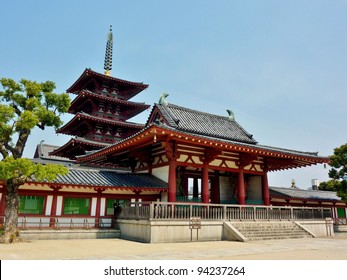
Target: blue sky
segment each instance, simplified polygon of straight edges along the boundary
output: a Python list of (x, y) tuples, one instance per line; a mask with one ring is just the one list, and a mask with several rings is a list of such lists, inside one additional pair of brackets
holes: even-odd
[[(9, 77), (17, 80), (24, 78), (40, 81), (52, 80), (57, 84), (57, 92), (63, 92), (78, 78), (86, 67), (102, 73), (108, 26), (113, 25), (114, 43), (112, 75), (120, 78), (149, 84), (149, 88), (134, 99), (152, 105), (157, 101), (162, 92), (170, 93), (168, 102), (215, 114), (227, 116), (226, 109), (232, 109), (237, 120), (260, 144), (304, 151), (318, 151), (320, 155), (327, 156), (333, 154), (333, 149), (346, 143), (347, 59), (347, 1), (302, 0), (298, 1), (202, 0), (148, 1), (132, 0), (66, 1), (20, 0), (3, 2), (1, 6), (0, 27), (0, 77)], [(294, 178), (298, 187), (308, 188), (313, 177), (323, 181), (328, 179), (328, 169), (318, 166), (269, 174), (269, 184), (275, 186), (289, 186)], [(37, 144), (43, 139), (46, 143), (62, 145), (71, 137), (55, 134), (54, 129), (47, 129), (43, 132), (37, 129), (32, 134), (26, 150), (26, 156), (31, 157)], [(146, 111), (132, 121), (145, 122), (150, 111)], [(65, 122), (71, 119), (72, 115), (64, 115)]]

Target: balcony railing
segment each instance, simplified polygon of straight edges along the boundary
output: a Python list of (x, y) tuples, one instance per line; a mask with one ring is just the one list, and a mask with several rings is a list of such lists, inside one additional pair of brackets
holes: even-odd
[[(102, 217), (94, 217), (88, 216), (80, 217), (32, 215), (27, 216), (21, 215), (18, 218), (18, 227), (23, 230), (28, 229), (53, 229), (57, 230), (64, 229), (91, 229), (95, 228), (102, 229), (107, 229), (114, 228), (116, 219), (149, 220), (189, 220), (194, 217), (198, 217), (203, 220), (323, 220), (327, 218), (332, 218), (331, 208), (290, 207), (285, 206), (281, 207), (256, 205), (207, 204), (199, 203), (187, 203), (147, 202), (135, 203), (123, 204), (116, 218), (108, 216)], [(334, 219), (334, 224), (347, 225), (346, 219)], [(0, 215), (0, 227), (4, 226), (4, 217)]]
[(289, 207), (279, 207), (255, 205), (206, 204), (198, 203), (180, 203), (152, 202), (147, 204), (143, 203), (133, 203), (122, 206), (122, 209), (117, 217), (119, 219), (152, 220), (188, 220), (194, 217), (199, 217), (204, 220), (318, 220), (332, 217), (330, 208)]

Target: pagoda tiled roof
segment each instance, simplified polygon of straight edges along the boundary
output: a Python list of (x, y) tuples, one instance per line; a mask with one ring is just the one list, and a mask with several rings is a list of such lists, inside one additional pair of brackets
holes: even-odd
[(66, 143), (62, 146), (58, 147), (58, 146), (54, 149), (50, 151), (49, 156), (54, 156), (70, 158), (70, 159), (75, 158), (76, 154), (73, 154), (72, 150), (77, 149), (81, 150), (85, 150), (89, 148), (89, 150), (97, 150), (111, 145), (106, 143), (94, 141), (79, 137), (75, 137), (73, 138), (72, 138)]
[(80, 112), (75, 115), (71, 120), (62, 127), (57, 130), (57, 133), (64, 133), (69, 134), (68, 132), (71, 128), (75, 128), (76, 126), (76, 122), (80, 121), (81, 119), (98, 123), (104, 123), (112, 125), (121, 127), (125, 127), (137, 129), (142, 129), (145, 125), (141, 124), (130, 122), (119, 121), (95, 116), (82, 112)]
[(195, 110), (172, 104), (163, 105), (155, 104), (153, 111), (157, 109), (160, 113), (163, 122), (174, 129), (179, 131), (197, 134), (203, 136), (207, 136), (220, 139), (235, 141), (243, 143), (256, 144), (257, 142), (253, 137), (234, 120), (231, 120), (227, 117), (216, 115)]
[(52, 183), (56, 184), (76, 186), (84, 186), (103, 187), (107, 187), (115, 189), (140, 189), (157, 191), (160, 190), (167, 190), (167, 183), (156, 177), (150, 174), (136, 173), (122, 173), (118, 171), (109, 170), (105, 169), (83, 168), (69, 168), (68, 174), (64, 175), (58, 175), (57, 179)]
[[(83, 90), (79, 93), (79, 97), (80, 95), (84, 96), (83, 95), (94, 97), (97, 99), (99, 99), (115, 103), (117, 103), (128, 106), (141, 107), (145, 108), (146, 109), (150, 107), (150, 105), (146, 104), (143, 102), (137, 102), (125, 100), (120, 99), (116, 97), (112, 97), (100, 94), (95, 93), (88, 90)], [(72, 101), (73, 104), (78, 97)]]
[(77, 93), (84, 88), (86, 81), (90, 79), (94, 79), (102, 81), (108, 83), (112, 85), (117, 85), (125, 88), (132, 89), (131, 96), (128, 97), (128, 99), (147, 88), (149, 86), (148, 85), (141, 82), (133, 82), (121, 79), (107, 75), (99, 73), (90, 69), (91, 68), (86, 68), (79, 78), (76, 81), (71, 87), (67, 89), (67, 92), (72, 93)]
[(97, 94), (92, 92), (88, 90), (82, 90), (76, 98), (72, 101), (69, 109), (69, 113), (76, 113), (76, 110), (72, 110), (80, 103), (83, 103), (83, 99), (86, 97), (90, 97), (99, 100), (103, 100), (107, 102), (112, 103), (119, 104), (126, 107), (132, 108), (132, 110), (127, 110), (127, 112), (131, 112), (127, 114), (127, 118), (130, 118), (142, 112), (150, 107), (151, 106), (144, 103), (142, 103), (119, 99), (120, 98), (106, 96), (101, 94)]
[(270, 192), (270, 196), (277, 198), (297, 199), (321, 201), (340, 201), (341, 199), (337, 194), (336, 192), (332, 191), (311, 190), (307, 190), (296, 188), (273, 187), (272, 187), (269, 187)]

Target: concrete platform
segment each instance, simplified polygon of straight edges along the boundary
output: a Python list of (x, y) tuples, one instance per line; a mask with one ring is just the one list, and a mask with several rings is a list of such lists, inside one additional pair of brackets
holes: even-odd
[(253, 241), (245, 243), (241, 242), (223, 241), (201, 242), (169, 243), (151, 244), (134, 242), (125, 240), (115, 239), (39, 240), (28, 241), (20, 243), (6, 245), (0, 243), (0, 260), (60, 260), (64, 259), (73, 260), (186, 260), (190, 259), (201, 260), (207, 259), (216, 260), (231, 260), (235, 259), (240, 260), (347, 260), (347, 233), (337, 233), (336, 236), (323, 238), (283, 240)]

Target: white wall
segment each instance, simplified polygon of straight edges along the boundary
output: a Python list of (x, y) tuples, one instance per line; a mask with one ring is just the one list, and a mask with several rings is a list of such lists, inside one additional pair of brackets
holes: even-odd
[(63, 200), (63, 196), (58, 196), (57, 198), (57, 202), (56, 215), (58, 216), (62, 215), (62, 210)]
[(152, 175), (153, 175), (162, 180), (166, 182), (168, 182), (169, 166), (163, 166), (165, 167), (156, 168), (152, 169)]
[(100, 216), (105, 216), (106, 212), (106, 198), (101, 198), (100, 209)]
[(46, 208), (45, 215), (47, 215), (47, 216), (51, 215), (53, 196), (52, 195), (48, 195), (46, 199)]
[(96, 216), (96, 212), (97, 198), (95, 197), (92, 198), (91, 207), (91, 216)]

